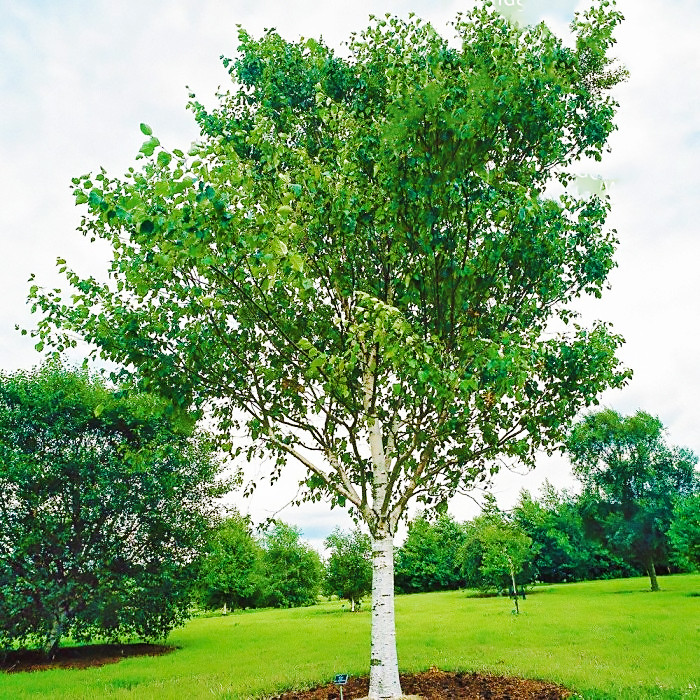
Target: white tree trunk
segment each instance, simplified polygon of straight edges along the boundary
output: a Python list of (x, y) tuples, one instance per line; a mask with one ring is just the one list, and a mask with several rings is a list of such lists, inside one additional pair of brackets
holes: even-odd
[[(402, 693), (399, 679), (395, 629), (394, 594), (393, 528), (388, 516), (389, 490), (388, 471), (381, 420), (376, 416), (368, 416), (369, 444), (373, 469), (372, 492), (372, 510), (366, 517), (372, 533), (373, 578), (372, 583), (372, 613), (369, 700), (388, 700), (401, 697)], [(365, 412), (369, 412), (372, 398), (374, 383), (373, 369), (375, 365), (374, 349), (368, 364), (370, 369), (363, 378)]]
[(371, 650), (369, 700), (381, 700), (400, 697), (402, 694), (399, 677), (395, 630), (394, 595), (393, 535), (386, 529), (373, 537), (373, 568)]

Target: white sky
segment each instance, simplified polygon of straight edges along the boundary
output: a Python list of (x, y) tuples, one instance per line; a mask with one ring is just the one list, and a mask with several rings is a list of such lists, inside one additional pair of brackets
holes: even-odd
[[(9, 371), (33, 366), (41, 360), (30, 340), (13, 330), (16, 323), (28, 327), (34, 323), (25, 301), (32, 271), (44, 285), (56, 285), (55, 259), (63, 256), (78, 272), (101, 274), (108, 252), (85, 241), (75, 230), (81, 212), (72, 205), (70, 178), (103, 167), (119, 175), (130, 165), (144, 139), (138, 123), (147, 122), (167, 148), (187, 146), (197, 135), (192, 117), (185, 109), (188, 85), (205, 104), (213, 104), (217, 86), (226, 87), (228, 76), (218, 57), (235, 55), (237, 23), (256, 35), (273, 26), (286, 38), (321, 36), (333, 46), (367, 25), (368, 14), (415, 12), (446, 33), (448, 20), (469, 6), (469, 0), (393, 0), (257, 1), (227, 0), (0, 0), (0, 347), (0, 370)], [(586, 314), (611, 321), (627, 342), (619, 355), (636, 373), (628, 388), (604, 395), (603, 404), (627, 414), (640, 408), (659, 416), (667, 427), (670, 441), (700, 453), (700, 366), (698, 356), (700, 309), (700, 243), (698, 222), (700, 198), (700, 4), (695, 0), (618, 0), (618, 7), (627, 19), (619, 29), (614, 53), (630, 69), (631, 79), (616, 90), (621, 106), (608, 158), (583, 172), (612, 179), (613, 211), (609, 220), (621, 239), (611, 289), (601, 301), (585, 305)], [(543, 460), (543, 465), (526, 478), (504, 473), (495, 490), (503, 507), (511, 505), (521, 487), (536, 489), (546, 476), (558, 487), (571, 485), (568, 465), (561, 460)], [(561, 34), (575, 11), (587, 5), (575, 0), (520, 0), (515, 15), (526, 22), (544, 19)], [(337, 525), (349, 525), (340, 513), (323, 504), (281, 512), (281, 518), (299, 525), (315, 544)], [(294, 492), (293, 479), (244, 505), (258, 519), (280, 507)], [(452, 510), (460, 521), (474, 514), (467, 503), (459, 501)], [(519, 0), (494, 0), (504, 6)]]

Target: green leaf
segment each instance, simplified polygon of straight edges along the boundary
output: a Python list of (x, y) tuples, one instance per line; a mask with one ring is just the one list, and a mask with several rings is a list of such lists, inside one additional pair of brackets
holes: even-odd
[(297, 272), (302, 272), (304, 268), (304, 260), (302, 256), (298, 253), (292, 253), (289, 257), (289, 262), (293, 270)]
[(287, 246), (285, 242), (279, 239), (274, 239), (270, 245), (271, 249), (277, 256), (282, 257), (286, 256), (288, 251)]
[(279, 207), (277, 211), (279, 216), (283, 219), (287, 219), (293, 212), (292, 207), (286, 204)]
[(154, 152), (156, 147), (160, 146), (160, 142), (158, 138), (153, 135), (148, 141), (144, 142), (140, 149), (139, 153), (143, 153), (146, 157), (150, 157)]
[(152, 131), (151, 127), (144, 123), (140, 123), (140, 129), (143, 134), (147, 136), (151, 136), (152, 135)]

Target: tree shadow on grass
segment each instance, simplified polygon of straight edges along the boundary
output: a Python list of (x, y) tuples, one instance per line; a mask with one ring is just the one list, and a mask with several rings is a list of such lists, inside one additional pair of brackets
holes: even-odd
[(7, 673), (50, 670), (61, 668), (67, 668), (78, 669), (96, 667), (120, 661), (124, 658), (136, 656), (154, 656), (166, 654), (173, 651), (178, 647), (144, 643), (133, 644), (104, 644), (67, 647), (59, 647), (53, 659), (47, 660), (41, 650), (17, 650), (8, 652), (4, 659), (0, 656), (0, 671)]

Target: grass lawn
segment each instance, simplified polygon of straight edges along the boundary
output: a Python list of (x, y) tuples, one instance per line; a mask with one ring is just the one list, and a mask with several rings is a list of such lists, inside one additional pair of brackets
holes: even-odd
[[(648, 580), (643, 578), (576, 584), (541, 586), (522, 603), (520, 616), (511, 615), (511, 600), (474, 598), (463, 592), (453, 592), (399, 596), (396, 601), (398, 647), (401, 671), (420, 671), (434, 665), (446, 670), (483, 671), (551, 680), (575, 689), (583, 698), (621, 700), (700, 698), (700, 575), (660, 577), (661, 593), (650, 593)], [(198, 618), (172, 633), (168, 642), (180, 648), (167, 656), (134, 658), (100, 668), (0, 675), (0, 699), (17, 700), (24, 698), (78, 699), (125, 698), (139, 699), (248, 698), (295, 686), (307, 686), (329, 681), (335, 673), (368, 674), (370, 612), (350, 614), (338, 602), (303, 609), (253, 611), (220, 617)]]

